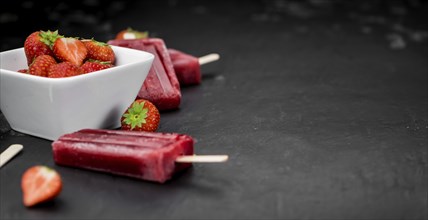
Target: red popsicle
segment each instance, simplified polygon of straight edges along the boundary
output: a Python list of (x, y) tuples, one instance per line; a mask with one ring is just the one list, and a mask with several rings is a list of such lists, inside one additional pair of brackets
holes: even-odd
[(61, 136), (60, 138), (52, 143), (54, 160), (57, 164), (105, 172), (133, 177), (162, 183), (172, 178), (174, 174), (182, 170), (191, 166), (191, 163), (176, 163), (177, 158), (183, 155), (193, 155), (193, 140), (190, 136), (181, 134), (169, 133), (142, 132), (118, 130), (84, 129), (79, 131)]
[(146, 99), (152, 102), (160, 111), (176, 109), (180, 106), (181, 96), (180, 86), (171, 61), (170, 57), (163, 40), (158, 38), (147, 38), (145, 39), (123, 40), (110, 40), (108, 44), (142, 50), (154, 54), (155, 56), (152, 66), (138, 94), (138, 98)]
[(174, 49), (169, 48), (168, 51), (171, 58), (172, 63), (179, 82), (181, 86), (187, 85), (191, 85), (200, 84), (201, 82), (201, 72), (199, 63), (198, 58), (182, 52)]
[[(220, 58), (219, 54), (214, 53), (203, 56), (198, 58), (191, 55), (178, 50), (169, 48), (168, 51), (178, 80), (181, 86), (184, 86), (200, 84), (202, 79), (201, 74), (201, 68), (200, 66), (217, 60)], [(130, 28), (120, 31), (116, 36), (115, 40), (126, 40), (139, 39), (143, 38), (147, 39), (149, 36), (148, 32), (143, 32)]]
[(214, 53), (203, 56), (198, 58), (196, 57), (178, 50), (169, 48), (168, 51), (176, 74), (179, 82), (181, 86), (184, 86), (200, 84), (202, 79), (201, 74), (201, 65), (203, 65), (215, 61), (219, 59), (219, 55)]

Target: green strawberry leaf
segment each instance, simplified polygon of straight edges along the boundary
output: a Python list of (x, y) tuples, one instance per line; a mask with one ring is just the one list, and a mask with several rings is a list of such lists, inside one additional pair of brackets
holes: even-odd
[(138, 103), (140, 102), (134, 102), (132, 106), (128, 109), (128, 112), (123, 115), (124, 119), (124, 121), (126, 124), (131, 126), (131, 130), (135, 129), (137, 127), (142, 127), (142, 125), (146, 123), (146, 119), (148, 116), (148, 108), (144, 108), (144, 107), (145, 102)]
[(54, 43), (58, 38), (65, 37), (63, 36), (58, 34), (58, 30), (57, 30), (53, 32), (49, 30), (47, 31), (40, 31), (39, 37), (40, 35), (40, 41), (44, 43), (50, 47), (52, 49)]

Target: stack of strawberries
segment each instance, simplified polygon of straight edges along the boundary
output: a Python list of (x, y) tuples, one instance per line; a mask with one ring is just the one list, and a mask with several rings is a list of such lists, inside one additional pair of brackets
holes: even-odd
[(24, 49), (28, 65), (28, 69), (22, 69), (17, 71), (20, 72), (45, 77), (55, 78), (68, 77), (84, 74), (113, 67), (115, 60), (115, 55), (113, 49), (108, 44), (91, 39), (81, 39), (69, 37), (65, 37), (59, 34), (58, 31), (35, 31), (26, 38), (24, 45)]

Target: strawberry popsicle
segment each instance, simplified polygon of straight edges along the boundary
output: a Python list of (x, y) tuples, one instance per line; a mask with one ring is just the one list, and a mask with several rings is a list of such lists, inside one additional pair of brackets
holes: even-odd
[(63, 135), (52, 143), (54, 162), (60, 165), (69, 166), (87, 169), (121, 175), (162, 183), (172, 178), (174, 174), (193, 165), (190, 163), (176, 163), (176, 159), (183, 155), (193, 155), (193, 140), (190, 136), (182, 134), (169, 133), (142, 132), (119, 130), (89, 129), (85, 129), (72, 133)]
[(168, 51), (171, 58), (172, 63), (179, 82), (181, 86), (192, 85), (200, 84), (201, 82), (201, 71), (199, 62), (197, 57), (192, 56), (181, 51), (169, 48)]
[[(220, 58), (219, 54), (214, 53), (203, 56), (198, 58), (191, 55), (178, 50), (169, 48), (168, 51), (171, 58), (172, 63), (179, 82), (181, 86), (194, 85), (201, 83), (201, 71), (200, 66), (217, 60)], [(149, 33), (146, 31), (144, 32), (132, 29), (133, 28), (128, 28), (121, 31), (116, 35), (115, 40), (122, 40), (143, 39), (141, 38), (149, 39)]]
[(203, 56), (198, 58), (191, 55), (175, 49), (168, 48), (169, 55), (170, 55), (173, 66), (179, 82), (181, 86), (195, 85), (200, 84), (202, 79), (201, 74), (201, 65), (203, 65), (217, 60), (221, 57), (218, 54), (214, 53)]
[(155, 58), (151, 68), (138, 94), (138, 98), (146, 99), (152, 102), (160, 111), (177, 109), (179, 107), (181, 99), (181, 94), (179, 82), (175, 73), (171, 60), (163, 40), (158, 38), (148, 38), (144, 39), (124, 40), (110, 40), (108, 44), (146, 51), (155, 55)]

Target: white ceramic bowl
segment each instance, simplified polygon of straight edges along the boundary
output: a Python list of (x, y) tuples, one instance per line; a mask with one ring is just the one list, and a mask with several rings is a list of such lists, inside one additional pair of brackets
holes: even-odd
[(133, 102), (147, 75), (154, 58), (152, 54), (142, 51), (121, 47), (112, 46), (116, 56), (116, 66), (112, 68), (77, 76), (65, 78), (48, 78), (15, 72), (20, 69), (28, 68), (23, 48), (1, 52), (0, 69), (0, 108), (11, 128), (17, 131), (50, 140), (54, 140), (63, 134), (75, 131), (84, 128), (103, 128), (110, 129), (120, 127), (120, 118), (128, 106)]

